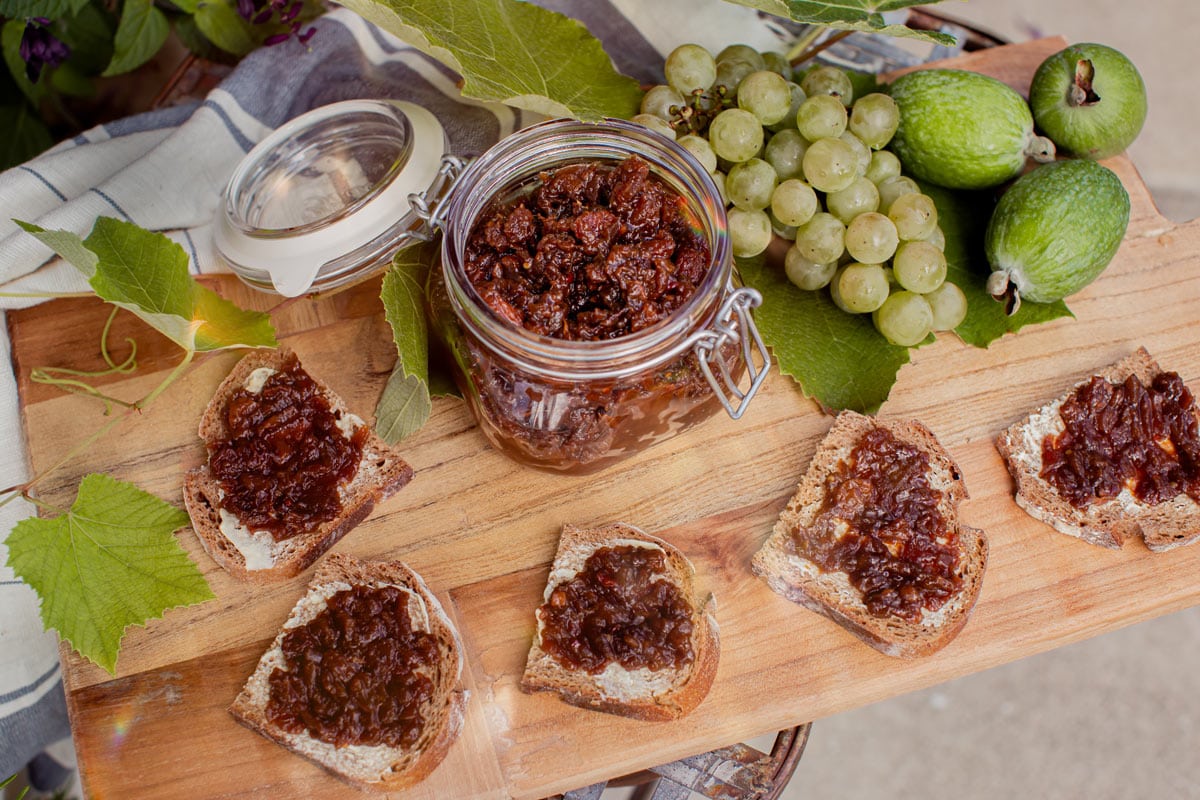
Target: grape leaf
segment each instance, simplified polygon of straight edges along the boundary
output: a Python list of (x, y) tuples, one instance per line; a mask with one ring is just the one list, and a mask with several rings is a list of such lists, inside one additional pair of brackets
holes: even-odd
[(99, 297), (132, 312), (186, 350), (200, 352), (239, 347), (274, 347), (278, 343), (268, 314), (241, 309), (195, 281), (188, 272), (188, 259), (182, 248), (162, 234), (147, 231), (131, 223), (101, 216), (86, 241), (67, 231), (46, 231), (32, 224), (17, 223), (85, 274)]
[(395, 444), (423, 426), (432, 409), (429, 382), (429, 331), (425, 307), (425, 285), (438, 253), (439, 240), (410, 246), (398, 251), (383, 282), (381, 298), (397, 349), (398, 359), (376, 409), (376, 431), (388, 444)]
[(838, 309), (824, 291), (804, 291), (792, 284), (781, 269), (768, 265), (764, 256), (736, 260), (744, 283), (763, 294), (763, 303), (754, 313), (754, 318), (766, 344), (770, 346), (782, 373), (794, 377), (805, 394), (829, 409), (850, 409), (866, 413), (874, 413), (887, 398), (900, 367), (909, 361), (908, 349), (890, 344), (876, 331), (868, 315), (850, 315)]
[(172, 534), (189, 523), (188, 514), (131, 485), (104, 475), (90, 473), (83, 480), (70, 511), (52, 519), (30, 518), (19, 522), (7, 538), (9, 567), (39, 594), (41, 616), (46, 629), (54, 629), (83, 656), (114, 675), (120, 643), (128, 626), (159, 617), (169, 608), (199, 603), (215, 597), (205, 578)]
[(1023, 302), (1017, 313), (1011, 316), (1005, 314), (1004, 304), (993, 299), (986, 291), (985, 284), (990, 271), (983, 248), (984, 235), (993, 205), (988, 193), (956, 192), (929, 184), (921, 184), (922, 191), (933, 199), (938, 210), (939, 224), (946, 236), (947, 279), (959, 286), (967, 297), (969, 314), (955, 331), (964, 342), (982, 348), (1009, 332), (1014, 332), (1027, 325), (1045, 322), (1072, 314), (1063, 301), (1047, 304)]
[(910, 7), (931, 4), (928, 0), (727, 0), (731, 2), (756, 9), (775, 16), (791, 19), (798, 22), (845, 30), (850, 30), (921, 39), (948, 46), (954, 45), (956, 41), (952, 35), (939, 32), (915, 30), (902, 25), (888, 25), (882, 13)]
[(43, 17), (53, 19), (78, 13), (83, 8), (89, 4), (90, 0), (0, 0), (0, 16), (11, 18)]
[(6, 132), (7, 136), (0, 140), (0, 171), (19, 165), (39, 154), (54, 144), (54, 140), (46, 126), (30, 109), (26, 104), (0, 106), (0, 129)]
[(376, 409), (376, 432), (388, 444), (396, 444), (421, 428), (429, 418), (432, 408), (429, 386), (416, 375), (406, 373), (399, 360), (389, 378)]
[(636, 81), (617, 72), (600, 44), (580, 23), (557, 13), (520, 0), (338, 0), (343, 5), (458, 71), (463, 77), (462, 93), (467, 97), (500, 102), (551, 116), (570, 116), (591, 122), (606, 117), (627, 118), (637, 113), (642, 93)]
[(201, 4), (194, 15), (195, 25), (205, 37), (220, 49), (237, 56), (244, 56), (258, 46), (250, 32), (250, 23), (241, 17), (234, 8), (218, 0)]
[(164, 13), (154, 6), (154, 0), (124, 0), (122, 12), (114, 40), (114, 51), (112, 59), (102, 74), (106, 77), (129, 72), (150, 60), (159, 50), (167, 38), (170, 26)]

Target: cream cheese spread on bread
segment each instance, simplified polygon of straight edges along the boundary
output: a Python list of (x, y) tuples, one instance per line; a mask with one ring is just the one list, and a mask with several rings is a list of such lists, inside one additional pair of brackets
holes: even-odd
[(275, 560), (274, 549), (275, 541), (270, 532), (265, 530), (251, 531), (241, 523), (237, 517), (222, 507), (218, 509), (220, 517), (220, 531), (237, 549), (243, 557), (246, 570), (251, 571), (273, 568)]
[(253, 394), (259, 394), (265, 384), (265, 382), (278, 371), (270, 367), (261, 367), (250, 373), (244, 385), (245, 390)]

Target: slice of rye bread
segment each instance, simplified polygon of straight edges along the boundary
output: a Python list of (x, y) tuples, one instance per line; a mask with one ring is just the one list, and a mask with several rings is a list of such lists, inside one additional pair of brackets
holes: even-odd
[[(401, 562), (363, 561), (335, 552), (319, 565), (305, 595), (298, 600), (287, 620), (228, 710), (239, 722), (289, 750), (316, 763), (342, 779), (361, 788), (399, 789), (423, 781), (441, 762), (463, 728), (468, 693), (460, 685), (463, 662), (461, 638), (442, 607), (419, 575)], [(281, 645), (287, 631), (310, 621), (325, 609), (328, 597), (354, 586), (394, 586), (409, 592), (410, 620), (437, 638), (439, 658), (432, 668), (433, 694), (422, 712), (425, 720), (420, 737), (412, 748), (395, 748), (384, 745), (346, 745), (341, 747), (316, 739), (306, 731), (295, 733), (283, 730), (268, 719), (269, 677), (275, 668), (285, 666)]]
[(601, 672), (593, 675), (584, 670), (566, 667), (542, 649), (540, 611), (534, 615), (538, 621), (520, 686), (525, 692), (556, 691), (566, 702), (582, 707), (644, 720), (672, 720), (690, 713), (708, 693), (716, 674), (720, 646), (714, 599), (710, 594), (703, 604), (697, 602), (692, 564), (678, 549), (665, 541), (628, 524), (616, 523), (599, 528), (585, 529), (564, 525), (544, 595), (546, 602), (555, 587), (572, 578), (582, 569), (589, 556), (599, 548), (629, 545), (661, 548), (665, 555), (667, 578), (675, 585), (692, 608), (692, 662), (683, 668), (652, 671), (647, 668), (628, 670), (612, 662)]
[[(242, 543), (252, 554), (251, 558), (221, 530), (220, 500), (223, 495), (219, 482), (206, 464), (188, 472), (184, 481), (183, 493), (185, 505), (202, 546), (217, 563), (236, 577), (256, 584), (284, 580), (298, 575), (371, 513), (375, 504), (396, 493), (412, 479), (413, 471), (397, 452), (369, 430), (359, 467), (351, 480), (341, 487), (342, 511), (334, 518), (307, 532), (303, 532), (278, 542), (267, 532), (241, 531)], [(254, 371), (261, 368), (279, 370), (292, 353), (287, 347), (274, 350), (256, 350), (244, 357), (219, 386), (200, 421), (199, 434), (209, 448), (228, 436), (225, 408), (232, 394), (244, 385)], [(341, 418), (351, 414), (340, 397), (314, 377), (336, 415)]]
[[(983, 531), (960, 524), (957, 505), (968, 496), (958, 466), (929, 429), (918, 421), (884, 421), (847, 411), (841, 413), (820, 445), (798, 489), (778, 519), (773, 532), (753, 558), (751, 568), (779, 595), (832, 619), (871, 646), (890, 656), (908, 658), (932, 654), (950, 642), (965, 625), (981, 589), (988, 556), (988, 543)], [(847, 458), (867, 431), (877, 427), (888, 429), (895, 438), (924, 452), (929, 458), (928, 480), (931, 487), (942, 492), (938, 508), (949, 529), (956, 532), (961, 552), (955, 572), (962, 581), (961, 590), (935, 611), (925, 609), (917, 622), (890, 615), (876, 616), (868, 610), (860, 590), (852, 585), (846, 572), (823, 572), (815, 563), (796, 554), (791, 543), (793, 535), (804, 535), (821, 509), (825, 498), (825, 477)]]
[[(1089, 380), (1090, 376), (1064, 394), (1003, 431), (996, 440), (996, 446), (1016, 484), (1016, 502), (1026, 512), (1060, 532), (1109, 549), (1120, 549), (1127, 538), (1141, 535), (1150, 550), (1162, 552), (1200, 540), (1200, 504), (1182, 492), (1171, 500), (1155, 505), (1140, 503), (1125, 489), (1115, 498), (1090, 504), (1082, 510), (1073, 506), (1042, 476), (1042, 444), (1046, 436), (1062, 433), (1064, 426), (1059, 410), (1064, 401)], [(1113, 383), (1121, 383), (1133, 374), (1146, 386), (1163, 371), (1146, 350), (1141, 347), (1129, 356), (1101, 371), (1098, 375)]]

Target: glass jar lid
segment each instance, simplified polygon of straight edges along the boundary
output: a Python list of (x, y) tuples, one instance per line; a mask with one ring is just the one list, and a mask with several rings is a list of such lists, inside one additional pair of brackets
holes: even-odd
[(435, 116), (420, 106), (400, 101), (351, 100), (318, 107), (286, 123), (265, 138), (241, 160), (228, 184), (213, 227), (216, 253), (249, 285), (290, 297), (333, 288), (362, 279), (386, 267), (397, 250), (409, 242), (428, 238), (428, 229), (409, 197), (427, 191), (438, 177), (441, 158), (448, 148), (444, 130)]

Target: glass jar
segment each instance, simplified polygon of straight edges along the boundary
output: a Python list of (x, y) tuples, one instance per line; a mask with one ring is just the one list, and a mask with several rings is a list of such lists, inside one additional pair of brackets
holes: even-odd
[[(443, 229), (440, 266), (431, 277), (429, 297), (433, 326), (452, 356), (456, 378), (485, 435), (496, 447), (520, 462), (554, 471), (580, 473), (598, 470), (682, 431), (724, 409), (738, 419), (766, 376), (771, 361), (748, 311), (762, 301), (756, 290), (734, 287), (732, 257), (723, 202), (711, 177), (685, 149), (639, 125), (619, 121), (591, 124), (568, 120), (552, 120), (524, 129), (495, 145), (465, 169), (448, 195), (431, 214), (433, 224)], [(573, 341), (539, 335), (502, 318), (485, 303), (467, 277), (463, 256), (475, 222), (496, 198), (508, 199), (532, 187), (539, 173), (582, 162), (618, 163), (635, 154), (649, 163), (653, 174), (686, 201), (709, 245), (711, 263), (694, 294), (667, 318), (644, 329), (611, 340)]]

